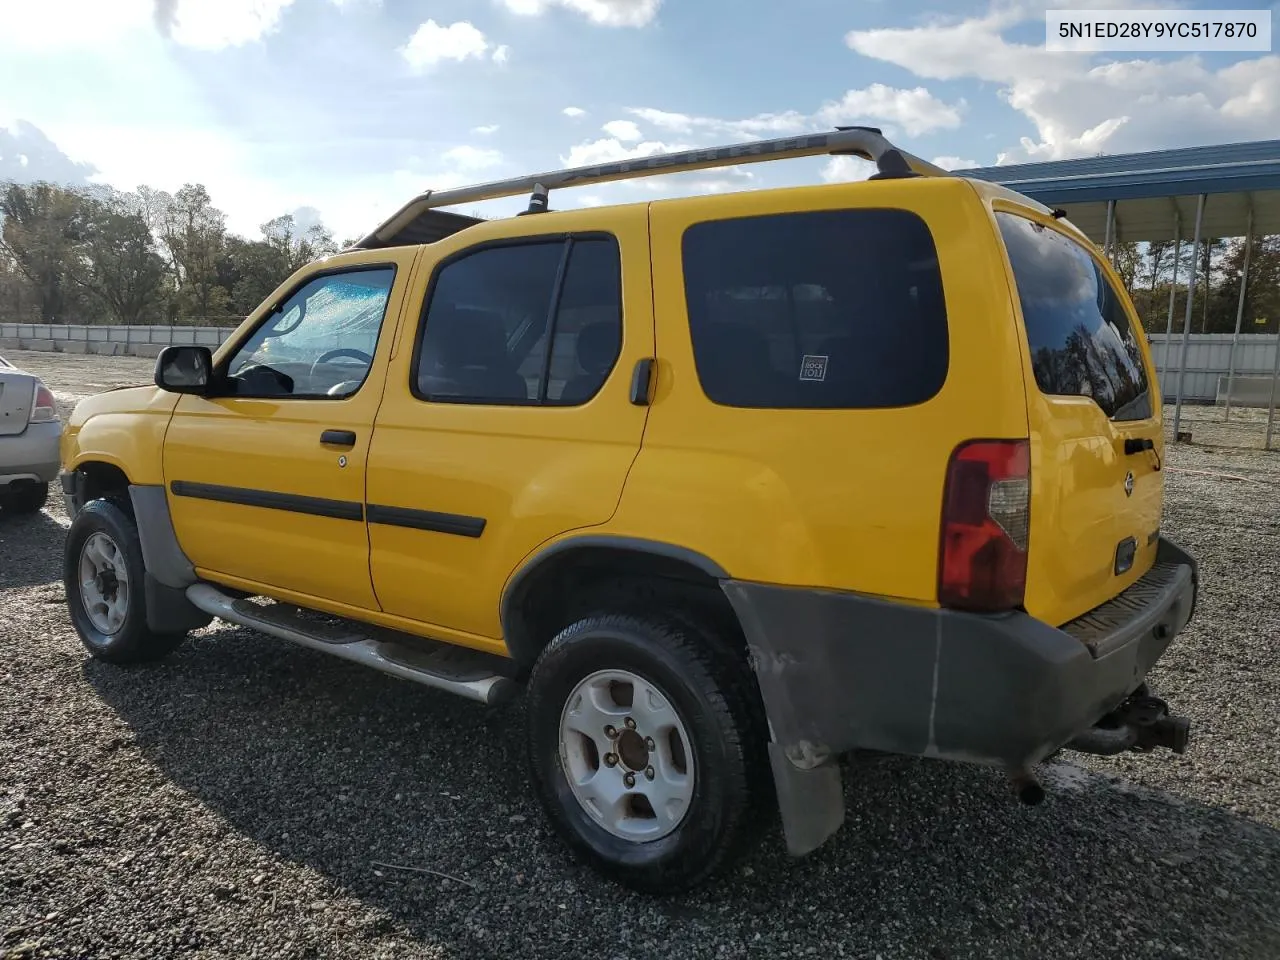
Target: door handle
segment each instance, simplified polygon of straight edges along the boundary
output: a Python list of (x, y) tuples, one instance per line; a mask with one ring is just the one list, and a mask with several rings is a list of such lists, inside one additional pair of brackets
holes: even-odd
[(342, 446), (353, 446), (356, 441), (356, 435), (354, 431), (346, 430), (329, 429), (323, 431), (320, 438), (322, 444), (326, 444)]

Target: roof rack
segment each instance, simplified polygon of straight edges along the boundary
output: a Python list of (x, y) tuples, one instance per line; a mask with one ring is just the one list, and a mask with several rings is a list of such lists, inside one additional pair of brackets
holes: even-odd
[(374, 231), (355, 244), (355, 248), (368, 249), (405, 243), (417, 220), (436, 208), (531, 193), (530, 214), (547, 210), (547, 194), (553, 189), (765, 161), (823, 155), (855, 155), (876, 163), (878, 169), (871, 179), (891, 179), (918, 176), (951, 176), (949, 172), (897, 148), (876, 127), (852, 126), (837, 128), (834, 132), (751, 142), (656, 155), (600, 165), (572, 168), (441, 191), (427, 191), (411, 200)]

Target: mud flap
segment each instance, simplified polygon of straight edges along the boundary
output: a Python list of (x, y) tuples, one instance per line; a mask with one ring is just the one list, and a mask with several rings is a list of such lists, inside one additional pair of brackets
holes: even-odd
[(810, 769), (798, 769), (788, 758), (781, 744), (770, 742), (769, 755), (788, 852), (794, 856), (803, 856), (815, 850), (840, 829), (845, 817), (842, 779), (838, 762), (832, 758)]

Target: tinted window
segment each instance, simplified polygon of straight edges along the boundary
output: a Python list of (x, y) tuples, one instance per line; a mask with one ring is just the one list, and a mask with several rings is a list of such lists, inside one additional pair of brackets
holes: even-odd
[(1118, 420), (1144, 419), (1152, 415), (1149, 385), (1139, 345), (1119, 294), (1112, 288), (1096, 261), (1076, 242), (1058, 232), (1021, 217), (1000, 213), (997, 217), (1014, 273), (1037, 384), (1045, 394), (1090, 396), (1110, 418)]
[(943, 386), (948, 366), (947, 319), (935, 245), (923, 220), (902, 210), (847, 210), (776, 215), (709, 222), (691, 226), (684, 235), (683, 250), (687, 305), (698, 376), (708, 397), (716, 403), (741, 407), (798, 408), (873, 408), (912, 405), (929, 399)]
[(359, 389), (367, 375), (375, 351), (395, 273), (394, 266), (324, 275), (310, 280), (284, 301), (249, 337), (232, 356), (227, 366), (228, 384), (232, 392), (240, 396), (347, 397)]
[[(426, 317), (415, 373), (419, 396), (430, 400), (501, 404), (581, 404), (597, 392), (615, 363), (621, 339), (620, 265), (616, 243), (611, 239), (586, 239), (501, 246), (479, 250), (446, 264), (437, 275)], [(553, 339), (551, 357), (546, 350), (548, 331)], [(553, 301), (559, 305), (551, 318)]]
[(547, 397), (550, 402), (570, 405), (585, 402), (597, 393), (613, 368), (621, 348), (621, 278), (617, 245), (609, 238), (573, 242), (556, 321)]

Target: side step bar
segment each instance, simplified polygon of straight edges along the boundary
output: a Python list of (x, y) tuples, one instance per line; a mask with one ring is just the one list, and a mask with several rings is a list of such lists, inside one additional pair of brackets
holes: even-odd
[(493, 706), (510, 699), (517, 691), (516, 681), (494, 670), (496, 658), (483, 653), (403, 635), (376, 627), (342, 620), (340, 624), (311, 622), (303, 616), (300, 609), (284, 604), (264, 605), (234, 598), (205, 582), (187, 587), (186, 596), (197, 608), (220, 619), (370, 667), (376, 670)]

